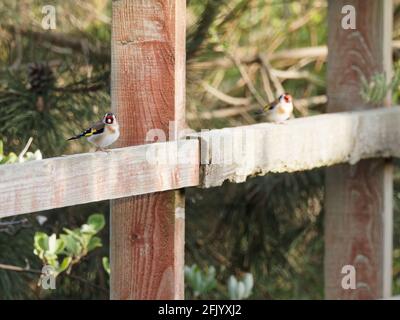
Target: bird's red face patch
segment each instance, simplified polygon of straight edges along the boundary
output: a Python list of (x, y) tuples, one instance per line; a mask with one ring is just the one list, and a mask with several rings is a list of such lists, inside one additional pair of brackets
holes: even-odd
[(286, 94), (284, 96), (284, 101), (287, 103), (291, 101), (292, 99), (292, 97), (290, 95)]
[(114, 119), (113, 120), (113, 116), (112, 115), (108, 115), (107, 117), (106, 115), (105, 122), (107, 124), (112, 124)]

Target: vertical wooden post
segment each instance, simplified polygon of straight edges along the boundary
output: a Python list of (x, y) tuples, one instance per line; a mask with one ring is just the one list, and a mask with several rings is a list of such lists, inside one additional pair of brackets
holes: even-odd
[[(150, 129), (163, 129), (167, 138), (174, 139), (184, 126), (185, 118), (185, 0), (120, 0), (112, 2), (112, 76), (111, 83), (112, 109), (116, 114), (121, 126), (121, 136), (118, 143), (120, 147), (147, 143), (146, 135)], [(177, 192), (171, 191), (120, 199), (111, 202), (111, 283), (111, 299), (183, 299), (184, 227), (184, 198)]]
[[(391, 296), (392, 216), (392, 165), (383, 159), (363, 160), (355, 166), (341, 165), (326, 170), (325, 265), (325, 294), (327, 299), (373, 299)], [(328, 7), (329, 36), (328, 41), (329, 54), (328, 59), (328, 111), (333, 112), (367, 109), (374, 106), (364, 103), (360, 95), (360, 77), (365, 76), (368, 80), (372, 74), (384, 72), (390, 77), (392, 69), (391, 41), (392, 37), (392, 0), (330, 0)], [(356, 10), (356, 30), (342, 28), (342, 8), (346, 5), (352, 5)], [(340, 274), (344, 265), (353, 265), (356, 271), (356, 289), (343, 289), (341, 283), (345, 274)], [(385, 104), (390, 105), (389, 96)]]

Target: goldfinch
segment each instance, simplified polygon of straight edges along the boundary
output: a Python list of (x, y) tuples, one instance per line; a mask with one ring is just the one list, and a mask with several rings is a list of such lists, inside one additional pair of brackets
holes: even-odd
[(291, 117), (293, 112), (293, 103), (291, 95), (287, 93), (280, 95), (278, 99), (269, 104), (264, 107), (264, 112), (269, 122), (282, 123)]
[(106, 113), (102, 120), (96, 123), (89, 128), (85, 130), (81, 133), (66, 140), (71, 140), (78, 139), (82, 137), (86, 137), (88, 141), (97, 146), (97, 150), (104, 150), (104, 148), (114, 143), (119, 137), (120, 133), (119, 129), (119, 125), (114, 114), (112, 113)]

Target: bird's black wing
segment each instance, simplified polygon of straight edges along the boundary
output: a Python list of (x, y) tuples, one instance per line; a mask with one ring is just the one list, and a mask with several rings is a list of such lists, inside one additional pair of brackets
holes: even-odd
[(265, 107), (264, 105), (264, 111), (268, 111), (272, 110), (279, 104), (279, 100), (278, 99), (274, 101), (269, 104), (268, 103)]
[(82, 137), (88, 137), (94, 135), (103, 133), (104, 131), (105, 124), (102, 122), (97, 122), (92, 126), (81, 133), (66, 140), (71, 140), (78, 139)]

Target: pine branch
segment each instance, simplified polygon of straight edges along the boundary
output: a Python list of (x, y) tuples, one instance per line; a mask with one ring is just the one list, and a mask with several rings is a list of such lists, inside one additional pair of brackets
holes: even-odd
[(22, 36), (31, 38), (39, 43), (43, 42), (47, 42), (57, 46), (63, 47), (67, 47), (75, 51), (84, 52), (89, 52), (89, 54), (98, 59), (104, 61), (109, 61), (111, 58), (111, 50), (108, 44), (100, 44), (95, 45), (90, 43), (88, 39), (62, 33), (56, 32), (47, 32), (39, 31), (23, 28), (18, 27), (18, 30), (15, 26), (9, 25), (0, 26), (10, 32), (14, 34), (14, 35), (18, 33)]
[(187, 49), (186, 53), (187, 57), (187, 60), (189, 60), (195, 56), (201, 46), (207, 38), (210, 27), (214, 21), (219, 12), (219, 8), (225, 3), (225, 0), (209, 0), (207, 3), (198, 23), (196, 25), (196, 29), (189, 34), (187, 41)]

